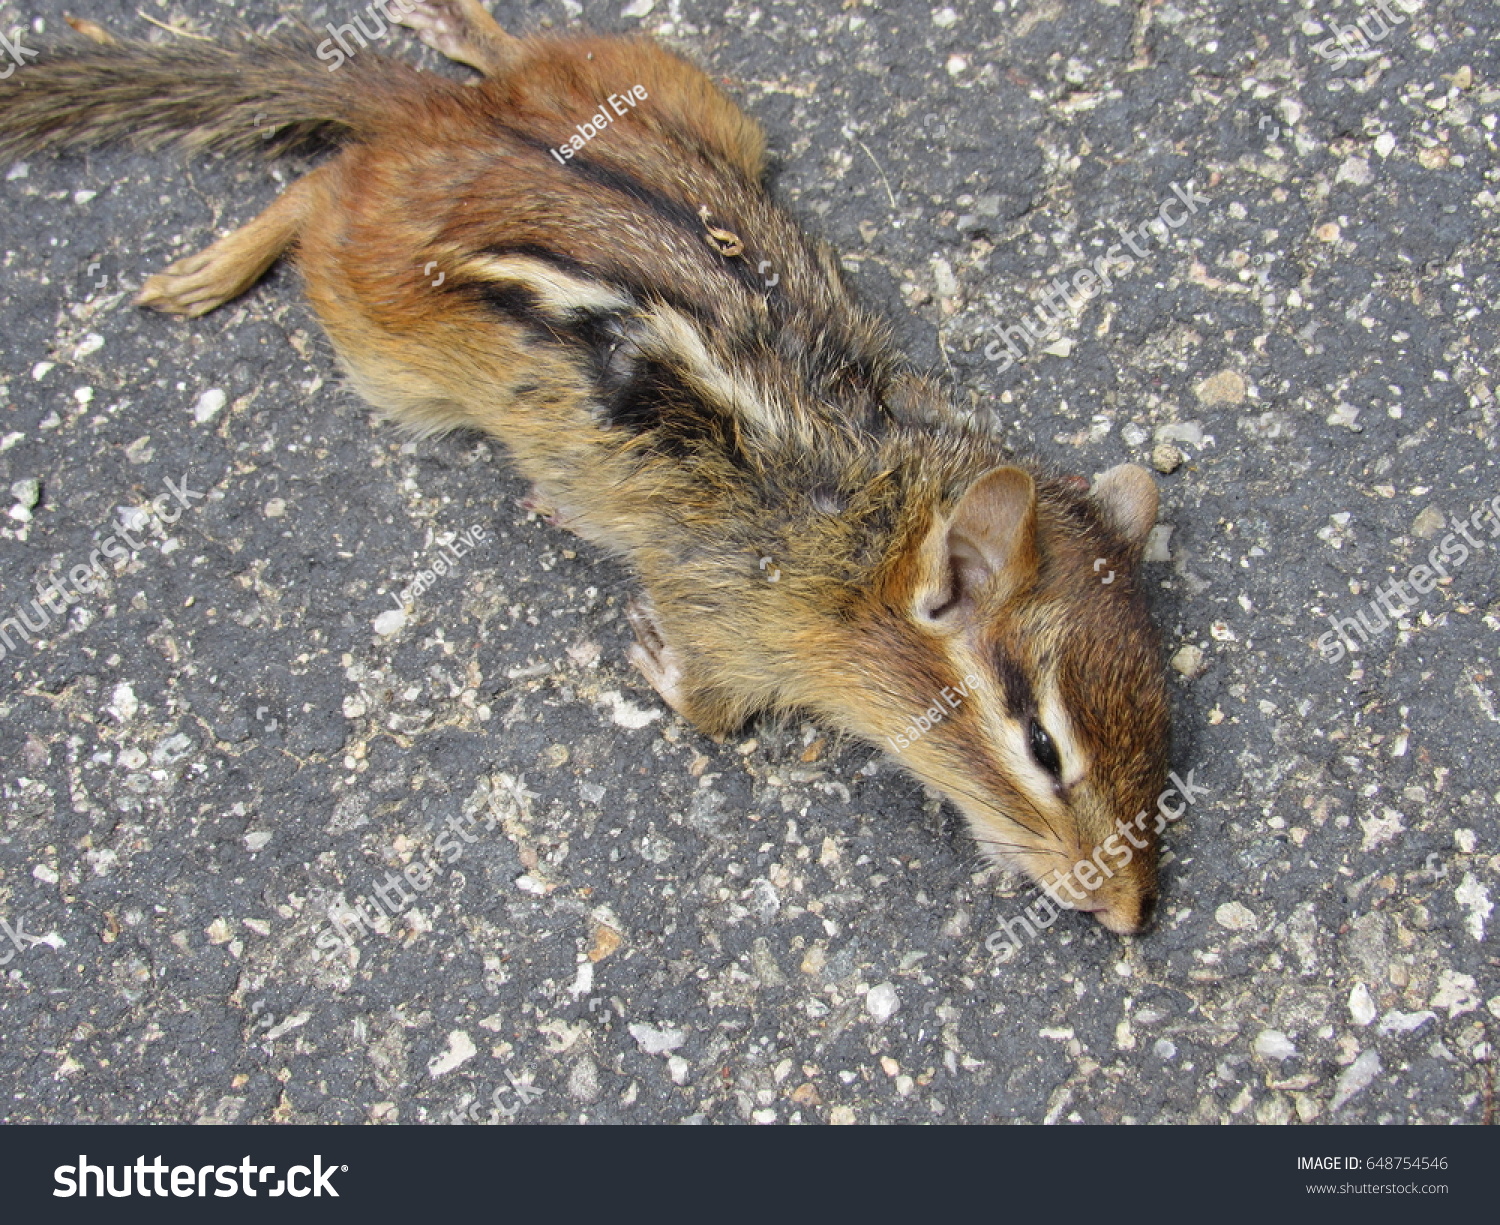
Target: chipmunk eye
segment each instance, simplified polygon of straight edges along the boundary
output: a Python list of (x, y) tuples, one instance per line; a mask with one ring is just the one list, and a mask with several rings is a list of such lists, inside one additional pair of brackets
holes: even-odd
[(1034, 759), (1038, 765), (1060, 780), (1061, 770), (1060, 758), (1053, 740), (1037, 720), (1032, 718), (1029, 726), (1030, 749)]

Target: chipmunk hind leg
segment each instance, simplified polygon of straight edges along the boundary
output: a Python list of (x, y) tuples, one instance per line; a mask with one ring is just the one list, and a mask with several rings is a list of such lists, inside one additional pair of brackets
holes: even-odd
[(397, 21), (417, 32), (422, 42), (449, 58), (474, 68), (487, 76), (499, 75), (513, 67), (520, 59), (520, 41), (504, 31), (478, 0), (393, 0), (389, 6)]
[(162, 272), (148, 278), (135, 300), (135, 304), (186, 317), (202, 316), (245, 292), (295, 243), (308, 216), (324, 166), (303, 177), (286, 190), (257, 217), (201, 251), (172, 263)]

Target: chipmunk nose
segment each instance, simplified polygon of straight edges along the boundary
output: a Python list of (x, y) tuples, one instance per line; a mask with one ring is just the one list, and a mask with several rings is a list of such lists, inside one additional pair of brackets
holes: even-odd
[(1109, 931), (1123, 935), (1133, 935), (1142, 933), (1149, 925), (1154, 913), (1156, 898), (1154, 894), (1138, 895), (1096, 900), (1098, 904), (1084, 908), (1090, 913)]
[(1117, 907), (1101, 907), (1090, 912), (1106, 929), (1117, 934), (1130, 935), (1138, 933), (1144, 925), (1123, 912)]

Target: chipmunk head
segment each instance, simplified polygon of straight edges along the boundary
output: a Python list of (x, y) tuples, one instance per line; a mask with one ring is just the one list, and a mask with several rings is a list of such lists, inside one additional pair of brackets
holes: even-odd
[(1156, 806), (1166, 771), (1168, 714), (1159, 641), (1133, 573), (1157, 510), (1156, 486), (1143, 468), (1124, 464), (1102, 475), (1089, 490), (1009, 465), (985, 471), (946, 503), (930, 508), (892, 560), (879, 597), (885, 616), (878, 638), (882, 732), (898, 759), (961, 807), (986, 853), (1022, 868), (1064, 905), (1090, 912), (1114, 932), (1137, 932), (1149, 919), (1156, 895)]

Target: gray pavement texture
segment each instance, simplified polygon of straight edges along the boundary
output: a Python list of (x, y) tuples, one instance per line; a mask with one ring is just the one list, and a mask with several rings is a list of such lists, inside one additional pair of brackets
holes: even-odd
[[(300, 168), (111, 151), (0, 166), (0, 616), (134, 523), (139, 547), (103, 564), (108, 577), (0, 659), (0, 919), (0, 1098), (8, 1122), (1184, 1122), (1485, 1122), (1492, 1114), (1497, 972), (1497, 544), (1481, 527), (1470, 550), (1450, 525), (1496, 496), (1498, 8), (1427, 0), (1350, 58), (1323, 40), (1374, 8), (1342, 0), (1025, 0), (971, 3), (547, 1), (498, 8), (508, 27), (651, 32), (708, 67), (771, 133), (781, 199), (844, 253), (853, 282), (913, 353), (1006, 438), (1084, 474), (1130, 459), (1162, 470), (1163, 520), (1146, 574), (1173, 664), (1174, 767), (1209, 790), (1169, 832), (1164, 902), (1154, 931), (1125, 941), (1070, 913), (1007, 956), (991, 935), (1032, 900), (1023, 883), (983, 864), (956, 815), (873, 750), (792, 718), (717, 746), (675, 718), (625, 663), (627, 572), (516, 505), (524, 491), (496, 445), (461, 435), (414, 444), (375, 424), (347, 387), (286, 269), (219, 313), (185, 324), (130, 307), (143, 276), (255, 215)], [(1142, 257), (1013, 362), (994, 342), (1048, 291), (1178, 198), (1174, 184), (1205, 198), (1174, 229), (1140, 233)], [(354, 6), (101, 0), (82, 13), (117, 31), (167, 39), (139, 13), (193, 34), (348, 18)], [(326, 917), (408, 866), (427, 887), (346, 946)], [(1447, 574), (1388, 625), (1370, 602), (1437, 550)], [(402, 612), (392, 597), (474, 524), (486, 534)], [(1329, 619), (1365, 613), (1370, 643), (1335, 662), (1318, 649)], [(60, 0), (6, 1), (0, 29), (60, 30)], [(399, 35), (386, 48), (438, 68), (436, 57)]]

